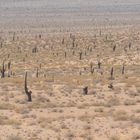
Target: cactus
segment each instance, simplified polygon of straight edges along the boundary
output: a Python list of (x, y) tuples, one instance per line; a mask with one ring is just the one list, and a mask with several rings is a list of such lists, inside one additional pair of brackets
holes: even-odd
[(38, 67), (36, 73), (36, 78), (40, 77), (39, 76)]
[(3, 43), (2, 41), (0, 47), (1, 45), (1, 49), (3, 47)]
[(87, 54), (85, 50), (85, 52), (85, 57)]
[(125, 70), (125, 68), (124, 63), (122, 69), (122, 74), (124, 74)]
[(82, 71), (80, 69), (79, 74), (80, 75), (82, 75)]
[(42, 67), (41, 62), (39, 65), (40, 70)]
[(40, 33), (39, 35), (39, 39), (43, 38), (42, 37)]
[(37, 53), (38, 51), (37, 47), (35, 47), (32, 49), (32, 53)]
[(112, 66), (110, 74), (111, 75), (111, 79), (113, 79), (114, 70)]
[(106, 35), (105, 38), (106, 42), (108, 39), (108, 35)]
[(63, 46), (65, 42), (64, 38), (63, 37), (62, 44)]
[(11, 61), (9, 61), (8, 64), (8, 77), (10, 77), (11, 71), (10, 73), (11, 65)]
[(99, 36), (101, 37), (102, 33), (101, 29), (99, 32)]
[(82, 52), (80, 52), (79, 54), (79, 58), (81, 61), (82, 57)]
[(72, 40), (72, 46), (74, 49), (75, 45), (75, 36), (70, 35), (70, 37)]
[(91, 74), (95, 73), (94, 72), (94, 68), (91, 69)]
[(75, 51), (73, 50), (72, 54), (75, 55)]
[(4, 78), (5, 76), (6, 68), (4, 62), (3, 60), (3, 62), (1, 72), (1, 78)]
[(92, 75), (94, 72), (93, 63), (91, 61), (90, 66), (90, 71)]
[(89, 45), (87, 48), (87, 51), (91, 50), (90, 49)]
[(92, 46), (90, 49), (90, 52), (92, 52)]
[(65, 59), (67, 57), (67, 53), (65, 51)]
[(15, 33), (14, 31), (13, 37), (13, 41), (15, 41)]
[(88, 94), (88, 86), (87, 86), (83, 88), (83, 94), (86, 95)]
[(75, 39), (73, 39), (72, 45), (73, 49), (75, 45)]
[(98, 61), (98, 69), (102, 68), (101, 67), (101, 63), (102, 62)]
[(29, 91), (27, 87), (27, 73), (26, 71), (25, 78), (25, 92), (28, 98), (28, 102), (32, 102), (32, 95), (31, 97), (32, 91)]
[(93, 67), (93, 62), (91, 62), (90, 65), (90, 69), (94, 68)]
[(127, 53), (127, 49), (128, 48), (124, 47), (124, 52)]
[(132, 46), (130, 42), (129, 44), (129, 49), (131, 49), (131, 45)]
[(113, 83), (110, 83), (108, 87), (108, 88), (113, 89), (114, 89)]
[(113, 51), (114, 53), (116, 49), (116, 45), (114, 45), (113, 47)]
[(10, 55), (9, 53), (7, 57), (8, 57), (9, 59)]

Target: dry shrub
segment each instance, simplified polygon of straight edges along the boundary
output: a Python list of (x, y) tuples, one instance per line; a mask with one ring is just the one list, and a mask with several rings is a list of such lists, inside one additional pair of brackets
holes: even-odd
[(95, 108), (94, 111), (97, 112), (101, 112), (99, 113), (104, 112), (104, 109), (102, 108)]
[(113, 97), (109, 99), (105, 105), (107, 107), (117, 106), (120, 105), (120, 101), (119, 100), (117, 97)]
[(135, 132), (132, 137), (132, 140), (139, 140), (140, 138), (140, 133), (137, 133)]
[(124, 101), (124, 105), (128, 105), (126, 106), (131, 105), (136, 105), (136, 101), (127, 99), (127, 100)]
[(0, 110), (8, 110), (15, 109), (15, 106), (9, 103), (1, 103), (0, 106)]
[(140, 116), (132, 116), (131, 119), (133, 123), (140, 124)]
[(74, 135), (70, 130), (67, 134), (66, 132), (65, 138), (70, 139), (74, 139)]
[(116, 122), (117, 121), (128, 121), (130, 118), (127, 113), (128, 112), (123, 111), (125, 110), (120, 110), (116, 112), (113, 114), (113, 117)]
[(117, 135), (114, 135), (110, 136), (109, 140), (120, 140), (120, 137)]
[(11, 136), (7, 139), (10, 140), (23, 140), (21, 137), (17, 136)]
[(20, 125), (20, 122), (16, 120), (12, 119), (7, 118), (9, 117), (4, 116), (0, 116), (0, 125)]

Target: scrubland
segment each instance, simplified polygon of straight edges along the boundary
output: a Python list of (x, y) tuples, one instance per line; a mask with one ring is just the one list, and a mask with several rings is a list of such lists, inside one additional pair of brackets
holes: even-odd
[[(86, 32), (57, 32), (45, 34), (38, 34), (30, 36), (19, 36), (16, 32), (9, 38), (5, 38), (1, 37), (0, 54), (0, 68), (1, 72), (0, 87), (0, 140), (139, 140), (140, 138), (140, 35), (139, 30), (124, 30), (122, 29), (106, 30), (99, 29)], [(32, 91), (32, 102), (29, 102), (25, 91), (25, 74), (27, 71), (27, 84), (28, 90)]]

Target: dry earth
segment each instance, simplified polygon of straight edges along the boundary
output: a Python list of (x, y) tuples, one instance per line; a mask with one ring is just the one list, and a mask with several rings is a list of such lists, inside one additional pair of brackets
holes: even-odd
[[(0, 57), (0, 69), (3, 70), (3, 63), (6, 68), (5, 77), (0, 79), (0, 140), (85, 140), (140, 140), (140, 34), (139, 30), (121, 29), (122, 30), (114, 29), (115, 30), (108, 29), (106, 30), (93, 30), (89, 32), (72, 32), (61, 32), (44, 35), (20, 36), (18, 38), (19, 33), (15, 33), (12, 38), (4, 39), (1, 36)], [(32, 92), (32, 102), (28, 102), (24, 89), (24, 82), (25, 72), (28, 72), (28, 87)], [(84, 95), (82, 89), (88, 85), (88, 94)], [(8, 71), (8, 63), (11, 62), (11, 66)], [(112, 78), (111, 77), (111, 70), (113, 67)], [(98, 63), (101, 62), (100, 69)], [(109, 88), (112, 84), (113, 88)], [(122, 72), (124, 67), (124, 74)]]

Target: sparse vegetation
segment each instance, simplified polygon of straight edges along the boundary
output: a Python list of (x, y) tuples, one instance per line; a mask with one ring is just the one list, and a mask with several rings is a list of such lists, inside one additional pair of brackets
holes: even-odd
[[(140, 108), (139, 110), (140, 102), (140, 60), (139, 62), (140, 54), (140, 31), (135, 29), (134, 27), (127, 27), (122, 29), (122, 27), (101, 27), (82, 29), (81, 25), (84, 21), (81, 21), (77, 28), (70, 28), (68, 25), (67, 29), (60, 27), (59, 31), (51, 28), (50, 29), (48, 24), (46, 28), (41, 21), (43, 30), (35, 28), (34, 23), (32, 26), (33, 29), (9, 30), (5, 31), (1, 26), (0, 35), (0, 129), (0, 139), (5, 140), (63, 140), (67, 139), (76, 140), (82, 139), (87, 140), (94, 140), (98, 139), (102, 140), (106, 139), (113, 140), (120, 140), (127, 139), (136, 140), (140, 139), (139, 132), (140, 134)], [(49, 21), (47, 14), (53, 19), (50, 12), (56, 8), (49, 8), (45, 14), (38, 16), (38, 9), (34, 8), (38, 17), (45, 17)], [(77, 13), (78, 8), (71, 11), (68, 11), (79, 15), (79, 18), (75, 20), (72, 24), (77, 24), (77, 20), (79, 20), (81, 14)], [(61, 15), (56, 12), (53, 16), (57, 15), (61, 20)], [(22, 17), (23, 7), (19, 13)], [(25, 8), (31, 14), (30, 8)], [(44, 11), (45, 4), (40, 11)], [(84, 13), (85, 19), (85, 21), (88, 15)], [(63, 12), (64, 8), (57, 10)], [(86, 1), (83, 6), (89, 4)], [(16, 5), (14, 11), (18, 11)], [(86, 10), (81, 8), (81, 12)], [(96, 13), (93, 12), (90, 17)], [(29, 18), (28, 14), (24, 16)], [(59, 28), (60, 24), (55, 27)], [(106, 19), (106, 15), (102, 20)], [(16, 27), (20, 28), (20, 24)], [(52, 22), (55, 26), (55, 21)], [(9, 13), (8, 8), (6, 11)]]

